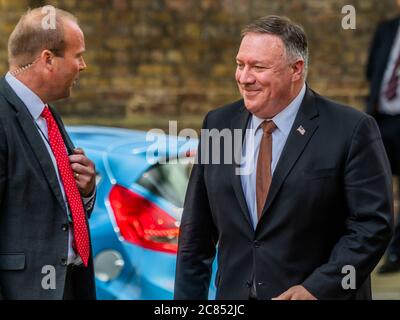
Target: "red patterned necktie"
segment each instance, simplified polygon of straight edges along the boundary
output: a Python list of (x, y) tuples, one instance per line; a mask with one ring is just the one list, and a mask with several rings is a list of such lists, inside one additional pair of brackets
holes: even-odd
[(72, 216), (74, 238), (77, 252), (81, 258), (85, 266), (87, 267), (90, 253), (89, 236), (84, 209), (80, 194), (74, 178), (73, 172), (70, 164), (65, 145), (58, 127), (48, 107), (46, 105), (41, 115), (47, 122), (49, 142), (55, 158), (66, 196)]

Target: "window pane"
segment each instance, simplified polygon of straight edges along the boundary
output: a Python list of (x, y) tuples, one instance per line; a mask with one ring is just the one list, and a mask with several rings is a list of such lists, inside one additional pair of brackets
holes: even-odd
[(137, 182), (137, 183), (156, 195), (161, 197), (170, 202), (178, 208), (182, 208), (192, 166), (191, 164), (173, 163), (175, 164), (157, 164), (152, 167), (146, 172), (143, 175)]

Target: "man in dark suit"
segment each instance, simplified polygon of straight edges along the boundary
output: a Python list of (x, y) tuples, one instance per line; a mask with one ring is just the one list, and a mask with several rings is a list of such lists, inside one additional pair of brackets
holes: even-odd
[[(399, 177), (400, 170), (400, 93), (398, 90), (399, 85), (400, 57), (400, 17), (382, 23), (378, 26), (371, 45), (367, 69), (367, 78), (370, 83), (370, 94), (367, 101), (367, 112), (375, 118), (381, 131), (382, 139), (389, 158), (393, 174)], [(378, 273), (383, 274), (398, 271), (400, 271), (400, 219), (397, 219), (392, 240), (387, 251), (386, 259), (383, 265), (379, 268)], [(400, 184), (398, 184), (398, 195), (400, 198)], [(397, 1), (399, 5), (400, 7), (400, 1)]]
[[(244, 99), (207, 113), (202, 129), (214, 129), (213, 133), (202, 131), (199, 160), (192, 170), (181, 222), (175, 288), (175, 299), (207, 299), (213, 258), (218, 250), (218, 271), (216, 277), (217, 299), (280, 299), (285, 300), (306, 299), (371, 299), (370, 274), (383, 254), (391, 236), (392, 214), (392, 193), (390, 168), (376, 123), (373, 118), (352, 108), (344, 106), (323, 98), (305, 85), (308, 55), (306, 36), (303, 29), (282, 16), (267, 16), (245, 27), (237, 58), (236, 80)], [(236, 132), (233, 145), (212, 146), (215, 132)], [(239, 161), (219, 164), (215, 159), (224, 159), (231, 151)], [(237, 145), (243, 148), (237, 152)]]
[[(87, 217), (92, 211), (95, 195), (95, 166), (85, 155), (83, 150), (74, 148), (55, 109), (47, 104), (69, 96), (71, 87), (76, 83), (80, 72), (87, 68), (82, 55), (85, 49), (84, 37), (75, 17), (64, 11), (53, 8), (54, 12), (39, 8), (28, 12), (21, 18), (10, 37), (8, 45), (10, 71), (0, 81), (0, 299), (95, 299), (94, 274)], [(46, 28), (44, 21), (50, 24)]]

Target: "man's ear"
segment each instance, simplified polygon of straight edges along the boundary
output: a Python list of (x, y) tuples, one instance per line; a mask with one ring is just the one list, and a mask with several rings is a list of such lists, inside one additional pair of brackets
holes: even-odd
[(49, 50), (43, 50), (40, 56), (40, 60), (41, 60), (44, 66), (47, 66), (45, 67), (51, 69), (53, 68), (54, 58), (54, 54)]
[(299, 80), (303, 77), (304, 69), (304, 61), (300, 59), (294, 62), (291, 67), (293, 71), (293, 76), (292, 80), (294, 81), (298, 81)]

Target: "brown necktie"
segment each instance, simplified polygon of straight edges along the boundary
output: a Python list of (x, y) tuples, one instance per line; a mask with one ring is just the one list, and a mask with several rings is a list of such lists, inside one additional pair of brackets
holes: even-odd
[(261, 219), (262, 211), (264, 207), (270, 186), (272, 178), (271, 170), (272, 152), (272, 133), (276, 128), (276, 124), (272, 121), (264, 121), (260, 126), (263, 131), (263, 135), (260, 144), (259, 153), (257, 163), (256, 190), (257, 211), (258, 219)]

